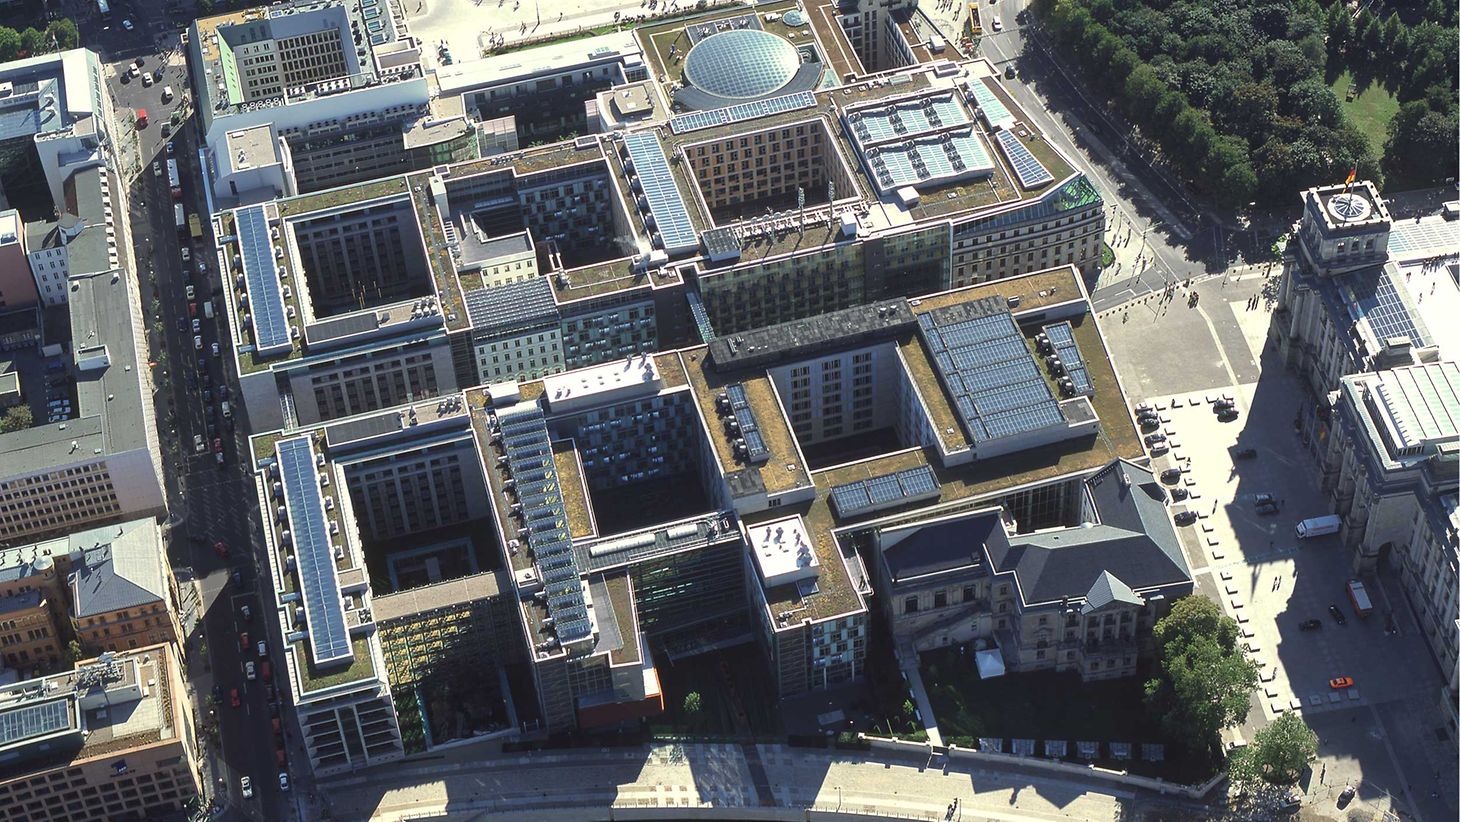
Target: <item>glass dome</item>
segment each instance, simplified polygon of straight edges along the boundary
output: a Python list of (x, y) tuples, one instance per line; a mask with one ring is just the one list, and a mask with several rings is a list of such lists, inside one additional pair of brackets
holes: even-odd
[(795, 75), (801, 64), (800, 55), (791, 43), (777, 36), (761, 30), (741, 29), (719, 33), (699, 42), (689, 52), (684, 61), (684, 74), (691, 85), (721, 97), (737, 99), (755, 99), (771, 94), (787, 84)]

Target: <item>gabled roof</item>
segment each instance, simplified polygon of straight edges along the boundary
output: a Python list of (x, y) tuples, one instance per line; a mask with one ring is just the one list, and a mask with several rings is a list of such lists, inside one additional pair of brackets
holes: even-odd
[(1164, 492), (1150, 471), (1124, 460), (1116, 460), (1088, 479), (1085, 486), (1097, 513), (1098, 522), (1012, 537), (1003, 549), (990, 543), (989, 558), (995, 573), (1014, 574), (1025, 606), (1086, 597), (1103, 574), (1111, 574), (1128, 589), (1147, 589), (1172, 585), (1191, 585), (1192, 578), (1164, 503)]
[(981, 564), (985, 547), (992, 544), (1006, 549), (1008, 544), (998, 511), (990, 511), (981, 514), (934, 523), (918, 529), (883, 550), (882, 557), (890, 578), (894, 582), (943, 571)]
[(1145, 601), (1123, 582), (1108, 571), (1103, 571), (1085, 595), (1086, 602), (1082, 609), (1082, 614), (1088, 614), (1116, 602), (1139, 606)]
[(167, 594), (161, 544), (157, 537), (156, 526), (149, 520), (140, 520), (118, 526), (112, 530), (109, 543), (86, 550), (71, 579), (73, 610), (75, 617), (87, 617), (166, 600)]

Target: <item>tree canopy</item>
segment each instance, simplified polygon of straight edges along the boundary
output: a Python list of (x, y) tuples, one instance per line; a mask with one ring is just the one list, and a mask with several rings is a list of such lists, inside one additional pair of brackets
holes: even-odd
[(1303, 771), (1317, 756), (1317, 736), (1296, 713), (1284, 713), (1268, 726), (1259, 730), (1249, 746), (1234, 753), (1229, 762), (1229, 775), (1235, 783), (1250, 786), (1263, 782), (1277, 786), (1293, 785), (1301, 778)]
[(1145, 684), (1146, 700), (1151, 710), (1159, 714), (1166, 731), (1196, 751), (1207, 751), (1216, 743), (1220, 730), (1244, 722), (1250, 709), (1250, 698), (1258, 683), (1258, 668), (1238, 645), (1238, 627), (1235, 621), (1221, 613), (1214, 602), (1194, 594), (1178, 600), (1168, 615), (1157, 622), (1153, 628), (1159, 674)]
[[(1440, 17), (1412, 16), (1421, 22), (1408, 26), (1396, 12), (1380, 18), (1363, 11), (1355, 17), (1337, 0), (1326, 8), (1314, 0), (1035, 0), (1034, 8), (1063, 56), (1082, 67), (1084, 82), (1105, 95), (1198, 188), (1226, 207), (1238, 207), (1250, 201), (1283, 202), (1303, 188), (1344, 178), (1350, 168), (1382, 185), (1385, 171), (1404, 174), (1407, 181), (1432, 182), (1454, 175), (1456, 58), (1453, 39), (1454, 0), (1438, 0)], [(1424, 100), (1391, 126), (1383, 164), (1367, 136), (1348, 120), (1329, 83), (1347, 69), (1395, 90), (1401, 101)], [(1447, 132), (1446, 152), (1435, 151)]]

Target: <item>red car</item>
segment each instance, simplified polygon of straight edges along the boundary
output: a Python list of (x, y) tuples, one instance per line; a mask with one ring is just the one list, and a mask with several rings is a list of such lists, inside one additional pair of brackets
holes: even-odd
[(282, 768), (286, 766), (287, 762), (285, 752), (283, 748), (278, 748), (276, 751), (276, 758), (278, 765)]
[(226, 543), (222, 540), (215, 542), (213, 548), (215, 554), (221, 558), (227, 558), (229, 555), (229, 549)]
[(241, 632), (239, 636), (241, 650), (247, 653), (250, 649), (249, 638), (248, 632)]
[(223, 449), (223, 443), (221, 438), (215, 438), (213, 442), (213, 451), (216, 453), (222, 453)]
[(235, 687), (230, 690), (230, 700), (232, 708), (237, 708), (241, 706), (241, 701), (239, 689)]
[(271, 667), (268, 660), (263, 660), (260, 665), (260, 675), (265, 682), (271, 681)]
[(190, 318), (195, 319), (197, 318), (197, 304), (193, 302), (188, 303), (189, 309), (189, 314)]

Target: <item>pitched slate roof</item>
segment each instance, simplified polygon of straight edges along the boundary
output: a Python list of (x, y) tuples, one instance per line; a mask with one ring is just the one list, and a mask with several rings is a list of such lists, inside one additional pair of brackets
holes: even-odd
[(956, 568), (981, 564), (985, 545), (995, 545), (1007, 548), (1008, 542), (997, 510), (970, 517), (964, 517), (931, 524), (920, 528), (881, 551), (891, 580), (897, 581)]
[(75, 617), (87, 617), (166, 600), (167, 594), (162, 552), (155, 525), (149, 520), (140, 520), (118, 526), (109, 532), (110, 542), (86, 550), (71, 579), (73, 610)]
[(1099, 521), (1074, 527), (1012, 537), (1006, 549), (990, 544), (989, 559), (996, 573), (1013, 573), (1025, 605), (1085, 598), (1106, 571), (1132, 590), (1175, 585), (1191, 586), (1192, 578), (1164, 503), (1164, 492), (1151, 472), (1125, 460), (1116, 460), (1088, 479), (1085, 484)]
[(1082, 609), (1082, 613), (1087, 614), (1100, 609), (1114, 602), (1120, 602), (1138, 606), (1143, 604), (1144, 600), (1122, 581), (1106, 570), (1101, 573), (1085, 596), (1086, 602)]

